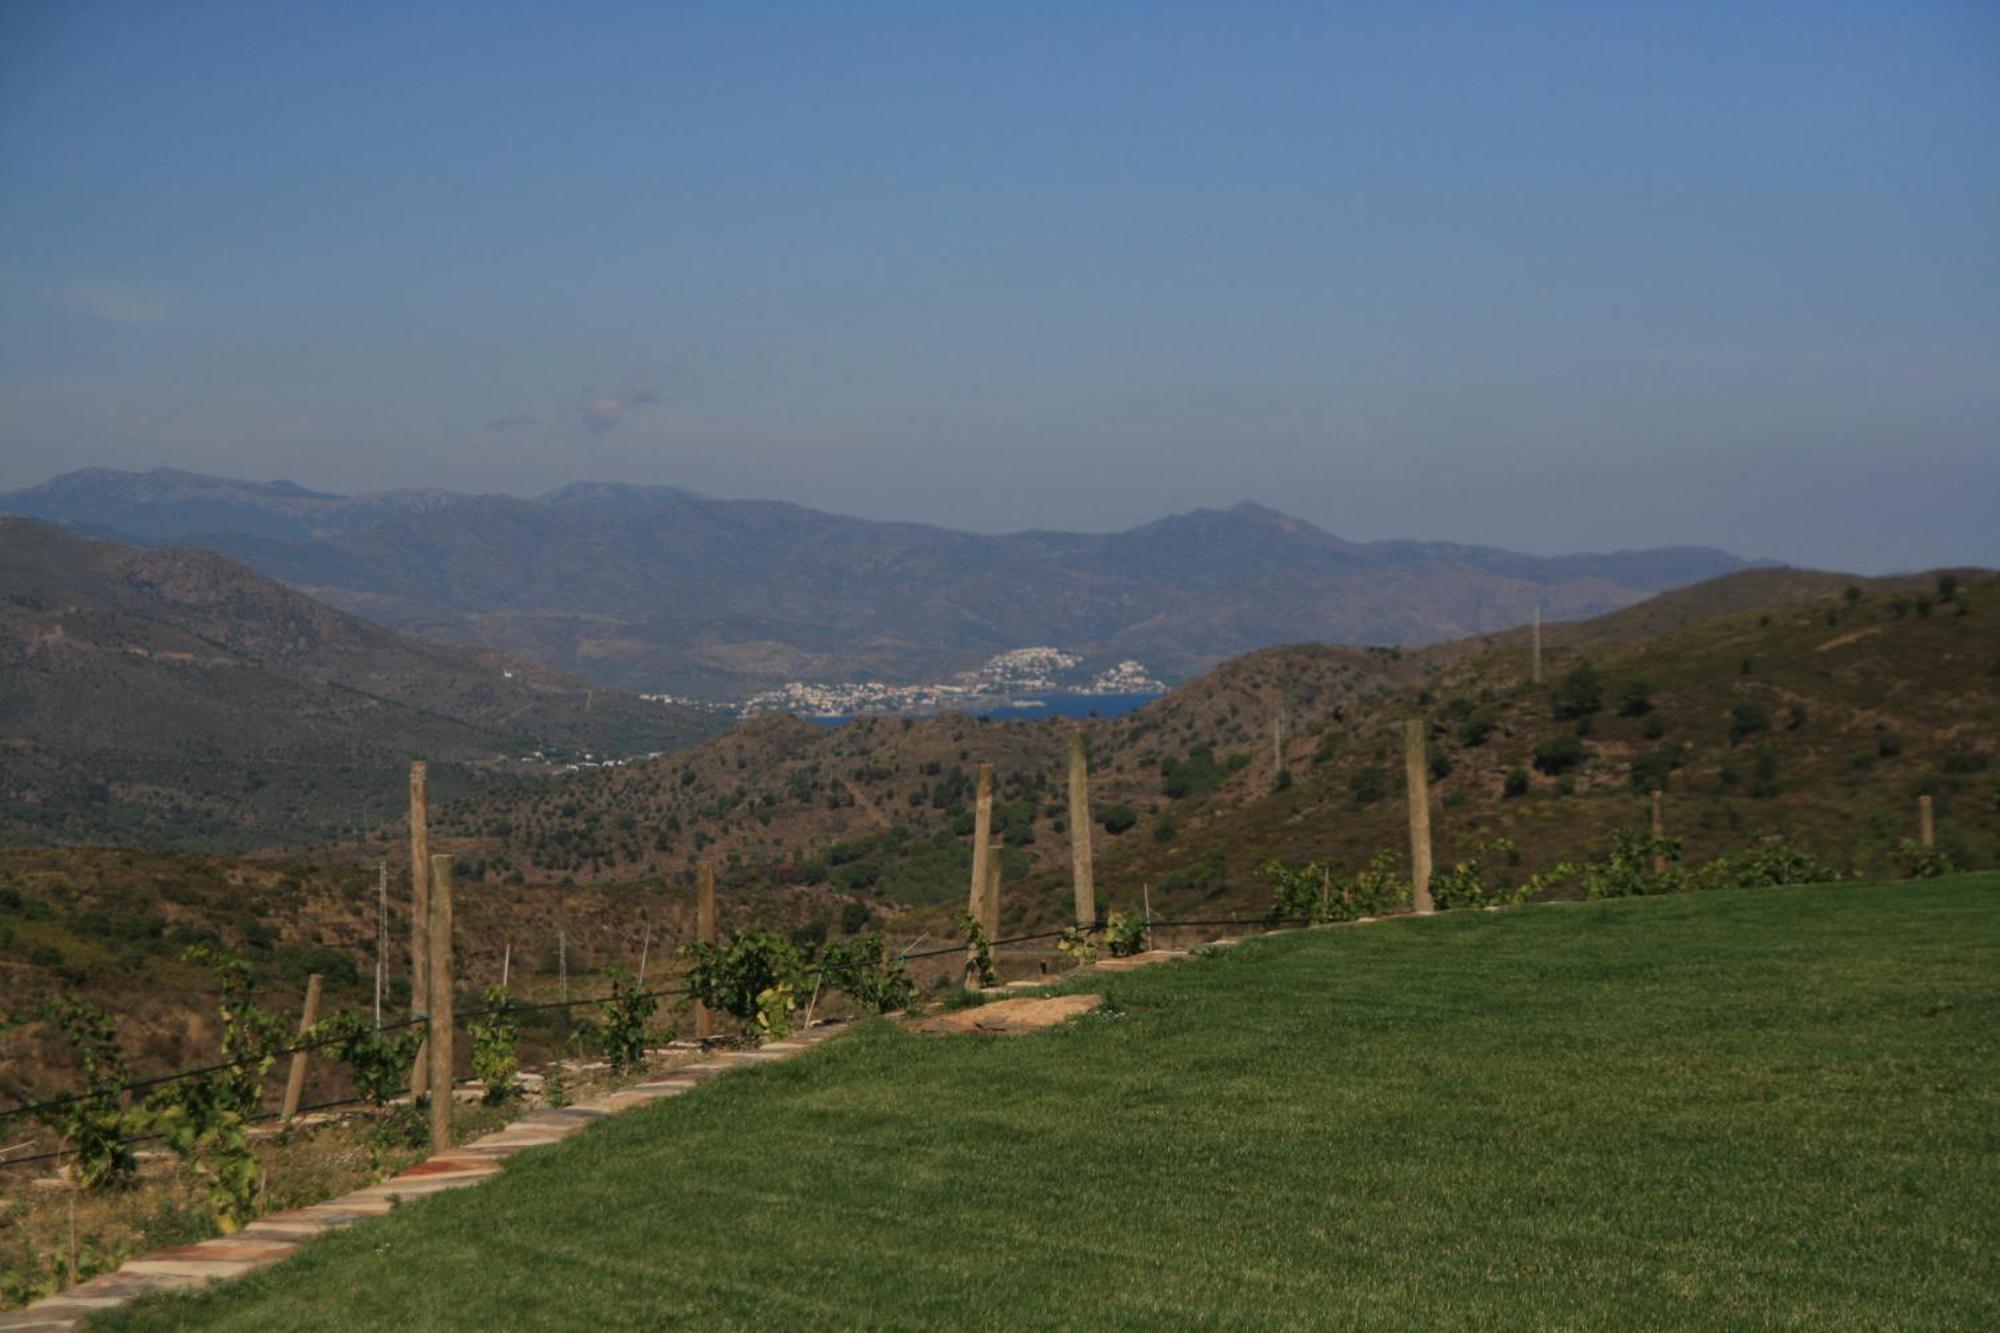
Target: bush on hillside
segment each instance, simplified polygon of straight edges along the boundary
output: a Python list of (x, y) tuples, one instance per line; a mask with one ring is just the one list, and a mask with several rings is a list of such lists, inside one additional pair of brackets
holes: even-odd
[(1601, 710), (1603, 691), (1602, 682), (1595, 668), (1585, 659), (1572, 667), (1557, 684), (1551, 694), (1553, 716), (1558, 720), (1573, 720), (1587, 717)]
[(1470, 748), (1482, 745), (1499, 726), (1498, 718), (1492, 709), (1482, 707), (1472, 711), (1458, 724), (1457, 739), (1461, 745)]
[(1552, 776), (1565, 773), (1581, 765), (1587, 757), (1587, 750), (1583, 742), (1575, 736), (1563, 735), (1545, 739), (1537, 743), (1532, 754), (1533, 766), (1539, 771)]
[(1728, 741), (1733, 745), (1752, 736), (1766, 732), (1770, 729), (1771, 721), (1769, 710), (1760, 703), (1745, 701), (1732, 707)]

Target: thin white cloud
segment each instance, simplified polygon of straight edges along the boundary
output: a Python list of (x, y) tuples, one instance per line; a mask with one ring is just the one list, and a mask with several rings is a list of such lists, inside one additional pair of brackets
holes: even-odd
[(601, 436), (620, 425), (632, 409), (657, 403), (660, 399), (659, 391), (650, 376), (637, 372), (617, 393), (602, 393), (593, 388), (585, 388), (578, 393), (577, 418), (584, 429), (593, 436)]
[(145, 288), (114, 281), (92, 280), (70, 284), (54, 292), (54, 301), (68, 309), (89, 316), (117, 323), (136, 326), (158, 325), (172, 318), (176, 303), (172, 295), (157, 288)]
[(617, 427), (625, 417), (626, 405), (620, 396), (600, 394), (586, 388), (579, 394), (578, 415), (585, 430), (593, 435), (602, 435)]

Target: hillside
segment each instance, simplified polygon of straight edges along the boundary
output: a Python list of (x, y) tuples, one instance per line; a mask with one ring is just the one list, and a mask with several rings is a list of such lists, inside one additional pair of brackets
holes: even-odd
[[(1966, 864), (1992, 865), (2000, 854), (2000, 804), (1993, 761), (2000, 720), (2000, 578), (1963, 574), (1952, 601), (1938, 601), (1932, 581), (1755, 574), (1736, 576), (1595, 622), (1549, 628), (1544, 686), (1529, 683), (1526, 643), (1476, 641), (1413, 651), (1299, 645), (1244, 656), (1124, 718), (1086, 722), (1098, 815), (1129, 806), (1129, 827), (1095, 829), (1101, 898), (1129, 905), (1145, 885), (1158, 909), (1262, 909), (1269, 902), (1263, 861), (1325, 857), (1351, 869), (1405, 843), (1399, 725), (1409, 715), (1428, 718), (1434, 751), (1434, 816), (1440, 865), (1504, 834), (1519, 850), (1501, 861), (1508, 877), (1598, 848), (1613, 828), (1643, 823), (1644, 791), (1665, 787), (1670, 828), (1699, 860), (1771, 832), (1793, 836), (1845, 867), (1888, 872), (1921, 790), (1936, 794), (1941, 845)], [(1008, 843), (1010, 921), (1049, 921), (1065, 912), (1068, 845), (1062, 783), (1065, 724), (948, 717), (926, 721), (871, 720), (829, 730), (788, 719), (766, 720), (668, 759), (558, 783), (489, 789), (446, 808), (439, 823), (451, 844), (510, 882), (685, 879), (698, 856), (717, 857), (732, 884), (826, 884), (884, 908), (956, 905), (964, 891), (973, 771), (985, 759), (998, 773), (997, 835)], [(1559, 719), (1551, 698), (1563, 677), (1587, 660), (1596, 678), (1596, 708)]]
[(329, 608), (211, 552), (143, 549), (82, 538), (44, 523), (0, 518), (0, 839), (216, 847), (325, 838), (378, 822), (398, 810), (407, 762), (418, 755), (436, 761), (441, 791), (463, 790), (476, 778), (519, 769), (524, 755), (630, 754), (669, 750), (718, 728), (712, 715), (643, 702), (489, 652), (421, 642)]
[[(1644, 788), (1664, 784), (1668, 824), (1697, 862), (1778, 831), (1843, 868), (1900, 874), (1896, 845), (1913, 832), (1916, 793), (1936, 795), (1940, 847), (1968, 867), (2000, 864), (2000, 576), (1963, 573), (1951, 601), (1937, 601), (1934, 580), (1850, 581), (1744, 573), (1597, 621), (1548, 627), (1548, 683), (1528, 683), (1525, 645), (1459, 643), (1416, 652), (1294, 645), (1242, 657), (1126, 717), (1082, 723), (1094, 757), (1099, 902), (1197, 919), (1269, 910), (1265, 860), (1321, 858), (1345, 872), (1406, 845), (1398, 723), (1413, 713), (1430, 719), (1435, 753), (1433, 820), (1441, 866), (1504, 834), (1519, 851), (1487, 855), (1489, 874), (1508, 885), (1557, 860), (1595, 853), (1614, 829), (1644, 824)], [(723, 925), (834, 934), (878, 923), (901, 939), (953, 940), (968, 875), (973, 771), (982, 759), (997, 769), (1008, 931), (1066, 921), (1070, 899), (1062, 767), (1067, 723), (869, 719), (835, 729), (768, 717), (658, 760), (558, 777), (494, 779), (435, 810), (433, 846), (460, 858), (460, 970), (471, 986), (491, 983), (511, 949), (516, 987), (541, 997), (553, 990), (556, 936), (566, 933), (572, 977), (609, 962), (634, 966), (647, 941), (663, 961), (689, 936), (694, 861), (719, 861)], [(254, 960), (280, 1008), (292, 1003), (305, 970), (336, 976), (334, 1003), (361, 1003), (373, 962), (375, 865), (392, 866), (390, 969), (403, 972), (405, 841), (396, 820), (404, 774), (387, 767), (345, 775), (368, 794), (377, 831), (357, 841), (238, 859), (89, 848), (0, 850), (0, 1013), (65, 985), (109, 1004), (149, 1072), (202, 1050), (203, 979), (177, 960), (181, 944), (210, 932)], [(1598, 678), (1598, 710), (1582, 720), (1554, 718), (1551, 693), (1586, 653)], [(67, 1077), (64, 1053), (49, 1048), (6, 1067), (0, 1086), (21, 1096)], [(1574, 740), (1577, 762), (1560, 775), (1534, 768), (1536, 746)]]
[[(216, 1035), (214, 983), (205, 969), (183, 957), (190, 944), (215, 943), (252, 964), (258, 1002), (279, 1013), (295, 1013), (309, 972), (326, 977), (326, 1012), (371, 1008), (377, 927), (377, 867), (281, 853), (238, 856), (122, 849), (0, 847), (0, 1016), (20, 1013), (60, 992), (85, 997), (109, 1010), (138, 1077), (199, 1065), (212, 1057)], [(565, 966), (571, 995), (603, 993), (602, 969), (615, 964), (636, 972), (648, 956), (655, 973), (675, 963), (674, 949), (693, 930), (693, 894), (643, 882), (604, 888), (535, 886), (496, 891), (469, 865), (460, 878), (455, 910), (456, 967), (469, 989), (498, 984), (505, 968), (516, 996), (554, 999)], [(9, 1033), (0, 1053), (0, 1104), (11, 1105), (74, 1087), (76, 1053), (55, 1032), (36, 1027)], [(787, 930), (836, 913), (841, 904), (832, 890), (823, 887), (731, 894), (720, 906), (725, 931), (758, 925)], [(393, 866), (387, 898), (387, 1009), (392, 1015), (408, 1008), (407, 858)], [(537, 1049), (560, 1043), (568, 1030), (554, 1013), (528, 1030)], [(662, 1021), (686, 1027), (685, 1014), (669, 1009)]]
[(1064, 991), (1101, 994), (1103, 1007), (1054, 1032), (1004, 1039), (927, 1036), (876, 1020), (816, 1050), (609, 1117), (559, 1145), (525, 1153), (479, 1186), (406, 1203), (250, 1278), (111, 1312), (92, 1322), (123, 1330), (312, 1330), (591, 1327), (1047, 1328), (1494, 1329), (1992, 1328), (2000, 1310), (1988, 1257), (2000, 1235), (1993, 973), (2000, 876), (1933, 882), (1753, 889), (1286, 932), (1186, 962), (1065, 979)]
[(1349, 542), (1262, 505), (1197, 510), (1110, 534), (1029, 531), (991, 537), (914, 524), (865, 521), (775, 502), (710, 499), (678, 488), (579, 483), (534, 499), (413, 490), (344, 497), (281, 483), (250, 483), (164, 470), (145, 474), (91, 470), (0, 497), (0, 510), (142, 542), (176, 541), (222, 551), (321, 600), (397, 629), (515, 652), (623, 689), (732, 699), (785, 680), (938, 681), (1008, 649), (1046, 643), (1081, 653), (1096, 666), (1134, 657), (1169, 679), (1187, 679), (1230, 657), (1281, 642), (1430, 643), (1525, 623), (1539, 604), (1550, 619), (1582, 618), (1628, 605), (1656, 592), (1742, 568), (1744, 561), (1717, 550), (1681, 548), (1548, 558), (1434, 541)]

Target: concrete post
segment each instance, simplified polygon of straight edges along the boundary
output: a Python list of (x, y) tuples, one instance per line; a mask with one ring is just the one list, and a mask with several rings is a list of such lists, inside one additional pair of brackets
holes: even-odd
[(435, 1155), (451, 1149), (453, 1113), (453, 1040), (454, 1004), (452, 858), (441, 854), (430, 858), (430, 928), (431, 944), (428, 1046), (429, 1064), (431, 1150)]
[(1435, 910), (1430, 890), (1432, 858), (1427, 780), (1426, 728), (1422, 719), (1411, 719), (1405, 722), (1406, 771), (1414, 909), (1421, 914)]
[[(309, 1056), (304, 1050), (293, 1052), (280, 1118), (287, 1123), (296, 1115), (302, 1096), (307, 1074)], [(316, 973), (309, 976), (298, 1032), (301, 1042), (317, 1022), (323, 987), (323, 975)]]
[(1541, 609), (1538, 602), (1535, 607), (1531, 634), (1532, 644), (1531, 683), (1538, 686), (1542, 683), (1542, 658)]
[(1930, 794), (1924, 794), (1919, 796), (1919, 843), (1924, 850), (1932, 850), (1935, 845), (1935, 829), (1933, 799)]
[(981, 924), (990, 943), (999, 939), (1000, 923), (1000, 904), (1003, 875), (1002, 844), (995, 843), (989, 850), (987, 861), (987, 878), (984, 891)]
[(383, 1003), (387, 979), (387, 911), (388, 865), (384, 860), (378, 866), (378, 884), (376, 958), (374, 981), (374, 1023), (379, 1031), (383, 1025)]
[[(428, 835), (427, 764), (416, 760), (410, 769), (410, 810), (409, 819), (411, 870), (411, 966), (410, 989), (411, 1017), (422, 1018), (429, 991), (430, 863)], [(413, 1103), (424, 1095), (427, 1087), (428, 1064), (426, 1051), (420, 1043), (413, 1065), (410, 1088)]]
[(1075, 925), (1086, 926), (1095, 922), (1092, 818), (1089, 791), (1088, 760), (1083, 732), (1079, 729), (1071, 732), (1068, 744), (1069, 770), (1069, 822), (1072, 847)]
[[(697, 941), (713, 945), (716, 941), (716, 909), (714, 864), (704, 859), (697, 867), (698, 894), (697, 913)], [(714, 1018), (707, 1005), (697, 1001), (695, 1005), (695, 1035), (698, 1040), (713, 1036)]]
[(993, 796), (992, 787), (992, 769), (990, 763), (983, 762), (978, 766), (977, 777), (973, 854), (969, 898), (969, 910), (975, 919), (982, 920), (981, 905), (988, 874), (987, 866), (988, 850), (991, 834)]
[(1651, 835), (1656, 848), (1653, 858), (1653, 872), (1657, 875), (1664, 875), (1667, 867), (1667, 859), (1661, 843), (1664, 837), (1663, 804), (1663, 794), (1657, 787), (1651, 794)]

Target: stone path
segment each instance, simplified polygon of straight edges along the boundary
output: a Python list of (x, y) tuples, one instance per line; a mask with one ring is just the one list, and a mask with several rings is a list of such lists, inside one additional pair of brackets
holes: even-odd
[(0, 1313), (0, 1330), (61, 1330), (77, 1328), (88, 1316), (143, 1296), (240, 1277), (284, 1259), (312, 1237), (388, 1213), (397, 1202), (475, 1185), (501, 1172), (507, 1159), (526, 1149), (556, 1143), (620, 1111), (682, 1094), (731, 1068), (785, 1059), (840, 1033), (846, 1025), (832, 1021), (754, 1050), (724, 1052), (574, 1106), (536, 1110), (496, 1132), (412, 1166), (399, 1175), (321, 1204), (265, 1215), (231, 1236), (159, 1251), (127, 1261), (122, 1267), (20, 1310)]

